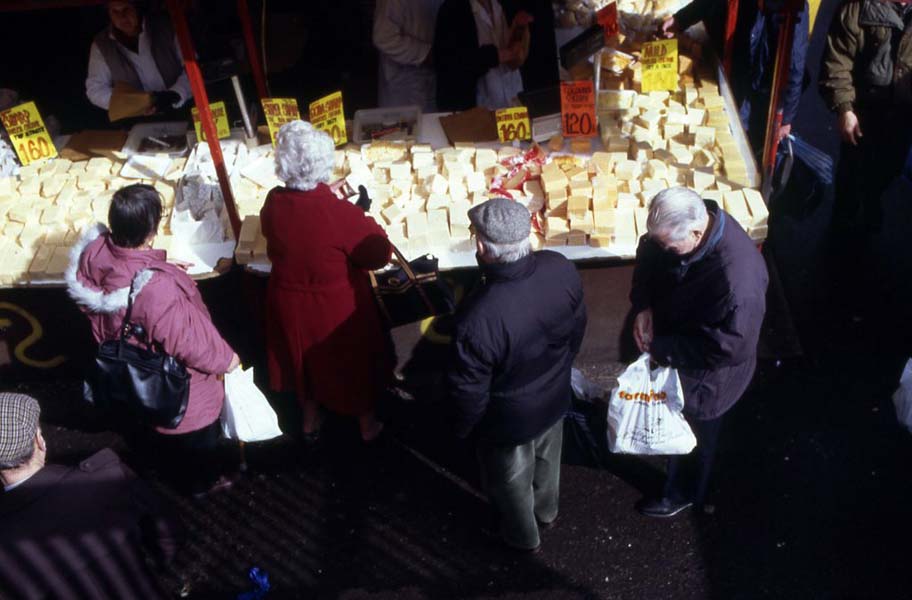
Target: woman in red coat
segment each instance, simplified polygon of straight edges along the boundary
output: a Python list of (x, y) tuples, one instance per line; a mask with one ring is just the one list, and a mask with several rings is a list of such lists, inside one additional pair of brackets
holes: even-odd
[(308, 439), (315, 439), (320, 427), (320, 406), (340, 414), (358, 417), (363, 440), (373, 441), (383, 428), (374, 411), (377, 397), (392, 380), (393, 356), (372, 293), (366, 270), (384, 267), (391, 258), (391, 246), (383, 229), (358, 207), (336, 197), (327, 185), (333, 168), (334, 146), (331, 137), (301, 120), (283, 125), (276, 139), (276, 174), (287, 186), (272, 189), (261, 212), (261, 225), (272, 267), (267, 293), (267, 350), (271, 387), (278, 391), (295, 390), (303, 411), (303, 430)]

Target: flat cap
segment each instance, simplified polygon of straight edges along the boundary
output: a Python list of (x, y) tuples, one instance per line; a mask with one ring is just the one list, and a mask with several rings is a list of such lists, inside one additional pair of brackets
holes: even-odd
[(0, 393), (0, 464), (9, 463), (27, 454), (33, 444), (39, 421), (40, 409), (38, 402), (33, 398), (24, 394), (8, 393)]
[(527, 208), (521, 204), (512, 200), (504, 198), (494, 198), (471, 208), (468, 212), (469, 218), (477, 233), (495, 244), (508, 244), (521, 242), (529, 237), (531, 229), (531, 216)]

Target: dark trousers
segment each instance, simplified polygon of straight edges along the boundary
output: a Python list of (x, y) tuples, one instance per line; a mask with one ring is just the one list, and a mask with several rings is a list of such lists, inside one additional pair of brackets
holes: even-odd
[(170, 480), (181, 493), (196, 493), (205, 491), (215, 482), (221, 471), (216, 451), (221, 432), (220, 421), (216, 420), (211, 424), (199, 430), (177, 435), (155, 434), (155, 445), (160, 452), (156, 458), (163, 476)]
[(506, 543), (517, 548), (528, 549), (537, 547), (540, 542), (537, 522), (549, 523), (557, 519), (558, 509), (559, 485), (563, 431), (563, 418), (537, 438), (518, 446), (503, 447), (480, 444), (477, 451), (483, 485), (499, 517), (500, 533)]
[(690, 501), (699, 506), (704, 503), (714, 460), (723, 417), (710, 420), (697, 420), (686, 416), (698, 444), (688, 455), (669, 457), (667, 476), (663, 495), (675, 501)]

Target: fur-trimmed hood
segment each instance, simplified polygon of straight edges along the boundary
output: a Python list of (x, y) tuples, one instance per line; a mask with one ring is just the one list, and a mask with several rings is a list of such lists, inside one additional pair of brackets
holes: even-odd
[[(130, 286), (121, 287), (105, 292), (104, 281), (97, 280), (87, 273), (87, 265), (83, 264), (82, 257), (87, 248), (102, 236), (109, 233), (108, 228), (99, 222), (85, 230), (77, 243), (71, 248), (69, 265), (65, 273), (65, 279), (69, 296), (79, 305), (90, 313), (114, 314), (127, 309)], [(133, 278), (133, 301), (154, 276), (154, 269), (145, 268), (138, 270)]]

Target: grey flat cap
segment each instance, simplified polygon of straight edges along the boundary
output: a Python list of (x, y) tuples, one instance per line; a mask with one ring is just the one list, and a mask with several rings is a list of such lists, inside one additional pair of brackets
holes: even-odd
[(512, 200), (504, 198), (494, 198), (471, 208), (468, 212), (468, 216), (477, 233), (495, 244), (508, 244), (521, 242), (529, 237), (531, 229), (531, 216), (527, 208), (521, 204)]
[(38, 425), (40, 410), (38, 402), (33, 398), (24, 394), (8, 393), (0, 393), (0, 463), (8, 463), (19, 458), (28, 452), (33, 445)]

